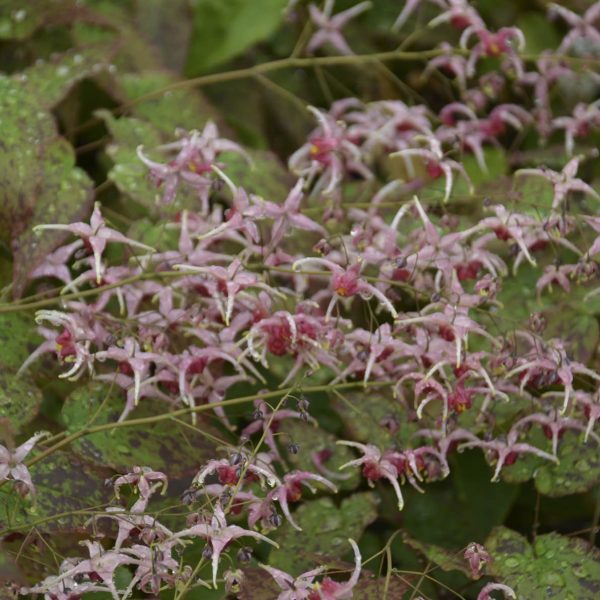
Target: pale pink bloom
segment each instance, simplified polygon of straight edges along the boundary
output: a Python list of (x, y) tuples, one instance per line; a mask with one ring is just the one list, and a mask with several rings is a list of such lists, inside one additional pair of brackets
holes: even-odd
[(342, 31), (349, 21), (367, 10), (371, 7), (371, 2), (367, 1), (361, 2), (350, 8), (340, 12), (332, 16), (335, 0), (325, 0), (325, 5), (322, 11), (313, 4), (309, 4), (309, 9), (310, 17), (317, 30), (310, 39), (307, 46), (307, 52), (311, 54), (326, 44), (329, 44), (338, 50), (341, 54), (350, 55), (353, 53), (343, 36)]
[(23, 464), (26, 457), (31, 451), (39, 439), (50, 435), (46, 432), (41, 432), (34, 435), (25, 442), (13, 450), (9, 449), (0, 444), (0, 481), (9, 480), (21, 483), (32, 495), (35, 494), (35, 487), (32, 481), (28, 468)]
[(199, 523), (189, 528), (177, 532), (171, 539), (175, 540), (188, 537), (200, 537), (205, 538), (210, 549), (211, 555), (213, 583), (214, 588), (217, 588), (216, 580), (220, 557), (224, 549), (232, 540), (244, 537), (251, 537), (260, 541), (266, 542), (278, 548), (278, 544), (258, 532), (247, 530), (235, 525), (228, 525), (226, 521), (225, 514), (220, 504), (217, 504), (210, 522)]
[(154, 253), (154, 249), (149, 246), (128, 238), (121, 233), (106, 226), (106, 224), (100, 212), (100, 203), (96, 202), (95, 206), (90, 219), (90, 224), (79, 222), (68, 225), (50, 224), (37, 225), (33, 231), (50, 230), (59, 230), (71, 232), (79, 237), (83, 240), (85, 246), (93, 252), (97, 284), (100, 283), (102, 271), (101, 266), (101, 259), (107, 244), (111, 242), (121, 243), (146, 250)]
[(554, 194), (552, 204), (552, 210), (558, 210), (570, 192), (578, 192), (591, 196), (597, 200), (600, 200), (600, 195), (588, 184), (576, 177), (580, 162), (584, 158), (581, 156), (576, 156), (570, 160), (560, 172), (554, 171), (546, 167), (539, 169), (521, 169), (516, 173), (520, 175), (538, 176), (548, 180), (552, 185), (554, 189)]

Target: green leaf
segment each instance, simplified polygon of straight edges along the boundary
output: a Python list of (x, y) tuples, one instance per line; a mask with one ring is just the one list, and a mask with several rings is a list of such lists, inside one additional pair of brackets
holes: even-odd
[(24, 425), (31, 421), (36, 415), (42, 400), (42, 393), (33, 383), (23, 378), (19, 378), (11, 372), (0, 371), (0, 420), (7, 419), (10, 424), (12, 429), (17, 431)]
[(272, 537), (281, 547), (277, 550), (272, 551), (269, 557), (270, 565), (295, 575), (321, 564), (326, 560), (348, 554), (351, 550), (347, 538), (358, 540), (366, 527), (377, 518), (377, 500), (374, 494), (367, 492), (353, 495), (342, 502), (338, 508), (330, 497), (325, 497), (303, 503), (294, 514), (294, 519), (302, 529), (301, 533), (290, 526), (286, 521)]
[(191, 4), (189, 0), (171, 0), (167, 3), (162, 0), (146, 0), (136, 3), (135, 23), (142, 36), (160, 56), (161, 63), (166, 67), (174, 71), (180, 72), (184, 66), (192, 28), (192, 17)]
[(145, 71), (140, 73), (127, 73), (122, 75), (117, 79), (126, 101), (133, 102), (131, 109), (134, 115), (151, 123), (154, 127), (165, 140), (171, 140), (177, 128), (182, 128), (188, 130), (201, 129), (208, 119), (217, 120), (218, 114), (204, 98), (190, 87), (186, 89), (164, 89), (176, 83), (176, 79), (167, 73), (159, 71)]
[(445, 571), (459, 571), (470, 577), (471, 573), (464, 558), (462, 549), (458, 552), (454, 552), (437, 545), (424, 543), (413, 539), (409, 536), (405, 534), (403, 537), (404, 541), (407, 545), (421, 553), (427, 560), (442, 568)]
[(514, 589), (519, 599), (538, 600), (553, 598), (564, 600), (595, 600), (600, 594), (600, 552), (577, 538), (568, 538), (555, 533), (539, 536), (532, 547), (522, 535), (503, 527), (499, 527), (492, 532), (485, 545), (492, 558), (488, 568), (489, 574), (496, 577)]
[(16, 492), (11, 482), (5, 483), (0, 489), (0, 527), (26, 529), (34, 524), (39, 532), (54, 532), (83, 531), (85, 522), (90, 518), (91, 514), (70, 514), (77, 511), (88, 510), (92, 507), (104, 504), (110, 499), (111, 491), (104, 486), (104, 479), (112, 474), (110, 471), (100, 470), (78, 460), (74, 455), (64, 452), (58, 452), (31, 467), (30, 471), (36, 490), (35, 500), (29, 497), (22, 499)]
[[(512, 465), (502, 470), (502, 479), (508, 482), (521, 483), (533, 478), (536, 488), (541, 494), (552, 497), (559, 497), (578, 493), (582, 493), (595, 488), (600, 482), (600, 454), (598, 450), (598, 445), (593, 439), (589, 439), (587, 443), (583, 444), (582, 435), (573, 431), (567, 431), (559, 442), (558, 451), (559, 465), (531, 455), (522, 456)], [(526, 441), (546, 451), (551, 452), (550, 442), (546, 439), (541, 431), (537, 428), (528, 434)]]
[(197, 0), (195, 3), (194, 24), (186, 71), (189, 76), (195, 76), (235, 57), (256, 43), (267, 38), (276, 30), (282, 19), (284, 7), (288, 4), (288, 0), (254, 0), (250, 2), (243, 0), (229, 0), (225, 2), (218, 0)]
[[(75, 453), (97, 464), (110, 467), (120, 472), (128, 472), (133, 465), (148, 466), (167, 473), (170, 479), (190, 480), (204, 462), (215, 455), (214, 437), (219, 435), (208, 423), (198, 421), (198, 432), (174, 421), (167, 421), (133, 427), (117, 427), (88, 435), (73, 442), (72, 446)], [(115, 386), (92, 383), (75, 390), (65, 401), (62, 416), (69, 431), (73, 432), (89, 426), (116, 422), (124, 409), (125, 401), (123, 390)], [(139, 418), (169, 412), (168, 404), (151, 399), (142, 398), (139, 405), (131, 414), (130, 418)]]
[(36, 347), (41, 339), (39, 335), (34, 331), (32, 321), (30, 317), (17, 312), (0, 314), (0, 367), (4, 369), (15, 371), (19, 369), (27, 357)]
[(37, 0), (25, 3), (21, 0), (3, 0), (0, 10), (0, 39), (6, 40), (13, 39), (21, 40), (26, 38), (32, 34), (44, 21), (50, 12), (51, 4), (50, 0)]
[(39, 184), (38, 193), (27, 228), (18, 238), (13, 240), (14, 267), (13, 278), (13, 292), (16, 297), (20, 296), (27, 282), (27, 275), (44, 260), (46, 256), (69, 236), (63, 232), (45, 232), (38, 234), (31, 230), (35, 225), (53, 223), (65, 224), (81, 220), (88, 214), (93, 198), (92, 182), (85, 172), (75, 166), (75, 157), (72, 147), (62, 138), (57, 138), (46, 147), (42, 164), (37, 167), (43, 169)]
[(3, 142), (3, 151), (0, 157), (0, 227), (11, 236), (14, 259), (13, 282), (13, 296), (18, 297), (22, 294), (28, 275), (44, 258), (47, 254), (68, 237), (66, 232), (51, 232), (39, 237), (31, 233), (31, 227), (43, 223), (68, 223), (83, 217), (87, 212), (92, 200), (92, 182), (83, 171), (75, 167), (74, 151), (67, 142), (58, 136), (52, 116), (41, 107), (37, 97), (14, 79), (0, 77), (0, 137)]
[[(337, 398), (335, 402), (335, 408), (349, 433), (351, 438), (362, 442), (374, 444), (381, 449), (389, 448), (396, 444), (400, 449), (410, 444), (411, 437), (419, 429), (418, 425), (409, 421), (406, 409), (398, 400), (385, 396), (370, 389), (368, 392), (358, 392), (344, 393), (343, 399)], [(389, 422), (395, 423), (397, 430), (384, 425)]]
[(344, 446), (336, 445), (336, 436), (316, 426), (294, 419), (288, 419), (280, 426), (280, 432), (287, 435), (282, 445), (284, 449), (288, 440), (299, 445), (300, 451), (296, 454), (288, 453), (285, 458), (297, 469), (316, 473), (327, 476), (323, 473), (319, 473), (316, 468), (312, 459), (314, 453), (325, 451), (331, 451), (331, 457), (324, 463), (327, 469), (336, 474), (345, 476), (347, 479), (330, 479), (339, 489), (348, 490), (356, 488), (360, 477), (357, 469), (348, 469), (343, 472), (338, 470), (340, 466), (354, 459), (355, 455), (350, 448)]
[(103, 44), (79, 50), (71, 50), (58, 55), (48, 62), (40, 60), (17, 76), (17, 80), (24, 84), (24, 89), (39, 101), (40, 105), (46, 108), (51, 108), (60, 102), (77, 82), (100, 73), (108, 67), (111, 57), (114, 52), (109, 46)]

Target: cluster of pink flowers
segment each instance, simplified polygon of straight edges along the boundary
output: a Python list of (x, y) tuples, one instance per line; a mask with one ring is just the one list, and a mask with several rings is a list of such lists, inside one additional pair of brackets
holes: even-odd
[[(492, 481), (525, 454), (558, 464), (561, 435), (571, 430), (586, 442), (600, 443), (594, 429), (600, 417), (600, 373), (574, 358), (567, 340), (543, 337), (545, 322), (534, 314), (528, 326), (505, 335), (490, 316), (498, 309), (503, 280), (525, 263), (540, 268), (536, 288), (541, 296), (555, 283), (568, 293), (572, 286), (597, 280), (596, 254), (600, 251), (600, 218), (571, 211), (579, 198), (595, 204), (600, 194), (579, 173), (592, 154), (577, 154), (579, 142), (600, 128), (600, 103), (578, 104), (567, 114), (554, 114), (550, 95), (561, 79), (582, 76), (550, 52), (539, 58), (532, 72), (522, 56), (526, 38), (515, 26), (490, 32), (473, 6), (462, 0), (430, 0), (440, 11), (429, 26), (449, 25), (461, 32), (454, 46), (446, 42), (423, 72), (428, 78), (436, 69), (453, 77), (458, 98), (435, 113), (428, 107), (390, 100), (365, 103), (353, 98), (336, 101), (328, 110), (311, 107), (317, 126), (289, 160), (289, 171), (298, 178), (286, 198), (261, 198), (231, 180), (221, 153), (245, 151), (208, 123), (202, 132), (178, 132), (177, 140), (156, 149), (137, 149), (165, 203), (175, 204), (180, 190), (197, 195), (198, 209), (181, 211), (166, 228), (176, 232), (177, 242), (168, 248), (152, 248), (113, 228), (97, 203), (89, 223), (47, 224), (37, 228), (67, 230), (77, 239), (51, 253), (31, 278), (57, 278), (68, 292), (99, 288), (96, 297), (67, 295), (57, 310), (40, 310), (35, 318), (44, 341), (23, 364), (23, 373), (43, 354), (52, 353), (63, 367), (60, 378), (111, 381), (123, 391), (122, 422), (146, 398), (162, 399), (166, 407), (187, 407), (194, 420), (201, 405), (212, 404), (216, 418), (231, 432), (238, 427), (223, 404), (234, 384), (265, 385), (272, 364), (286, 365), (280, 384), (299, 390), (315, 374), (330, 383), (382, 384), (379, 392), (398, 404), (415, 432), (409, 443), (383, 448), (353, 440), (337, 441), (363, 454), (341, 468), (359, 466), (368, 485), (383, 479), (393, 486), (401, 510), (405, 482), (423, 493), (426, 483), (450, 475), (449, 454), (479, 447), (493, 467)], [(203, 556), (212, 566), (212, 583), (216, 586), (221, 557), (235, 539), (248, 538), (275, 545), (267, 535), (285, 521), (298, 530), (292, 507), (305, 492), (337, 493), (324, 456), (312, 456), (316, 472), (288, 470), (275, 426), (284, 419), (312, 420), (307, 399), (299, 397), (296, 410), (269, 403), (256, 393), (254, 418), (241, 429), (241, 449), (203, 464), (183, 498), (191, 507), (204, 498), (212, 510), (189, 513), (185, 528), (172, 532), (146, 513), (151, 496), (166, 485), (166, 475), (141, 466), (114, 481), (116, 499), (122, 485), (134, 486), (138, 499), (128, 510), (116, 503), (105, 512), (119, 527), (113, 547), (88, 541), (89, 558), (65, 559), (58, 573), (28, 590), (54, 600), (68, 600), (90, 591), (109, 591), (114, 598), (126, 598), (136, 587), (150, 594), (189, 581), (192, 569), (180, 567), (179, 555), (186, 541), (199, 537), (207, 541)], [(465, 182), (463, 196), (476, 190), (460, 158), (471, 153), (482, 172), (487, 170), (486, 150), (514, 140), (516, 133), (533, 133), (543, 142), (557, 133), (563, 135), (567, 162), (562, 170), (527, 164), (515, 174), (522, 178), (544, 178), (553, 191), (552, 202), (537, 214), (517, 201), (489, 200), (473, 222), (451, 212), (459, 179)], [(282, 591), (278, 599), (349, 599), (362, 571), (357, 543), (350, 539), (356, 566), (348, 581), (316, 580), (325, 569), (321, 567), (296, 577), (264, 565)], [(336, 15), (329, 0), (322, 10), (311, 5), (310, 16), (317, 29), (307, 45), (310, 54), (329, 47), (352, 53), (340, 30), (369, 7), (367, 1)], [(598, 1), (582, 17), (553, 4), (549, 11), (570, 26), (558, 52), (600, 45)], [(23, 462), (39, 435), (12, 451), (0, 446), (0, 475), (33, 492), (34, 485)], [(526, 398), (528, 409), (505, 427), (496, 427), (496, 407), (517, 398)], [(346, 182), (364, 180), (371, 192), (367, 208), (346, 200)], [(476, 577), (490, 557), (477, 543), (465, 555)], [(382, 164), (390, 158), (402, 164), (404, 178), (381, 181)], [(135, 573), (126, 590), (116, 590), (113, 574), (122, 565)], [(408, 0), (394, 26), (400, 30), (424, 1)], [(527, 437), (532, 426), (540, 427), (549, 441), (541, 448)], [(495, 589), (515, 598), (506, 585), (488, 584), (479, 597), (485, 600)], [(523, 99), (521, 104), (494, 101), (507, 88)], [(112, 265), (106, 249), (119, 244), (126, 259)], [(551, 248), (572, 262), (549, 264), (546, 250)], [(498, 69), (479, 76), (481, 62), (498, 58)], [(528, 107), (526, 91), (533, 88), (537, 102)], [(242, 513), (248, 528), (228, 522)], [(250, 452), (248, 442), (260, 440), (260, 451)], [(468, 426), (460, 419), (473, 414)], [(335, 236), (327, 227), (335, 220)]]

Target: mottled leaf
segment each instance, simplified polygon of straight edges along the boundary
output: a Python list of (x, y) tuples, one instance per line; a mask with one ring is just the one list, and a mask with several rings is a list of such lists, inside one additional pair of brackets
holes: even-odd
[[(587, 443), (583, 443), (582, 435), (572, 431), (566, 431), (559, 442), (558, 451), (559, 465), (530, 455), (525, 455), (518, 458), (517, 462), (501, 471), (504, 481), (518, 483), (534, 478), (536, 489), (542, 494), (553, 497), (558, 497), (585, 492), (596, 487), (600, 481), (600, 455), (598, 445), (593, 439), (589, 439)], [(547, 452), (551, 452), (550, 443), (538, 429), (530, 432), (527, 438), (528, 442), (539, 447)]]
[(91, 515), (72, 513), (100, 506), (109, 501), (112, 492), (104, 486), (104, 480), (112, 472), (97, 469), (82, 461), (72, 454), (63, 452), (56, 453), (32, 466), (30, 471), (36, 490), (35, 501), (28, 497), (22, 499), (16, 492), (12, 483), (8, 482), (0, 488), (0, 527), (5, 528), (18, 528), (23, 529), (34, 524), (40, 532), (50, 532), (83, 531), (85, 523)]
[(82, 217), (87, 212), (92, 199), (92, 183), (84, 172), (74, 166), (74, 152), (64, 139), (59, 138), (51, 115), (43, 110), (36, 95), (30, 93), (16, 80), (3, 77), (0, 81), (0, 143), (3, 151), (0, 156), (0, 225), (10, 234), (15, 262), (13, 274), (13, 293), (17, 298), (22, 293), (28, 275), (43, 259), (47, 254), (67, 237), (64, 232), (51, 232), (38, 238), (32, 234), (31, 227), (41, 223), (67, 223)]
[(17, 80), (22, 83), (26, 91), (38, 99), (41, 107), (50, 108), (56, 105), (78, 81), (100, 73), (108, 67), (114, 48), (104, 45), (77, 50), (72, 50), (58, 55), (49, 61), (40, 60), (17, 76)]
[(24, 378), (19, 378), (14, 374), (10, 372), (0, 370), (0, 420), (7, 419), (10, 424), (12, 429), (17, 431), (24, 425), (33, 419), (37, 413), (42, 400), (42, 396), (41, 392), (31, 381)]
[(15, 312), (10, 313), (0, 314), (0, 367), (10, 370), (15, 371), (19, 369), (32, 350), (34, 350), (40, 338), (33, 328), (31, 316), (25, 316), (21, 313)]
[(343, 500), (340, 506), (336, 506), (330, 497), (325, 497), (303, 503), (294, 514), (294, 518), (303, 531), (299, 532), (286, 523), (271, 537), (280, 544), (280, 548), (271, 552), (269, 559), (269, 564), (290, 573), (297, 575), (324, 562), (328, 559), (335, 558), (348, 554), (351, 550), (347, 538), (359, 539), (364, 529), (377, 518), (377, 500), (373, 493), (360, 493)]
[[(153, 424), (147, 424), (137, 427), (117, 427), (82, 437), (72, 444), (74, 452), (97, 464), (108, 466), (120, 472), (128, 472), (133, 465), (146, 465), (169, 474), (169, 478), (191, 478), (206, 460), (214, 456), (215, 446), (212, 440), (174, 421), (164, 421)], [(75, 431), (87, 426), (116, 422), (123, 411), (125, 400), (123, 391), (119, 387), (93, 383), (76, 389), (65, 402), (62, 415), (68, 431)], [(169, 405), (150, 399), (143, 399), (129, 418), (137, 418), (169, 412)], [(217, 437), (219, 433), (206, 423), (199, 421), (198, 430)]]
[(457, 553), (437, 545), (424, 543), (414, 539), (405, 534), (403, 538), (406, 544), (419, 552), (429, 561), (440, 567), (445, 571), (459, 571), (470, 577), (470, 571), (466, 562), (463, 556), (463, 549), (460, 549)]
[(514, 589), (519, 599), (542, 600), (552, 598), (563, 600), (595, 600), (600, 594), (600, 552), (577, 538), (568, 538), (555, 533), (539, 536), (532, 547), (522, 535), (503, 527), (499, 527), (492, 532), (485, 545), (492, 558), (488, 568), (489, 573)]
[(134, 115), (147, 121), (166, 139), (171, 139), (177, 128), (189, 130), (202, 129), (207, 120), (211, 119), (215, 120), (218, 116), (213, 107), (199, 94), (190, 87), (183, 89), (168, 89), (177, 82), (171, 75), (160, 71), (146, 71), (141, 73), (131, 73), (122, 75), (119, 79), (120, 87), (126, 101), (132, 103), (131, 109)]
[(23, 39), (29, 36), (41, 25), (48, 14), (51, 8), (52, 3), (48, 0), (31, 0), (27, 3), (22, 0), (4, 0), (0, 6), (0, 39)]

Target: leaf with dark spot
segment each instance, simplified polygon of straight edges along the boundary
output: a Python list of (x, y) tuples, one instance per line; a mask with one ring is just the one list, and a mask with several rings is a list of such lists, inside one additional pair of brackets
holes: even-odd
[(19, 378), (13, 373), (0, 370), (0, 420), (6, 419), (10, 425), (13, 431), (17, 431), (24, 425), (31, 421), (36, 416), (42, 400), (42, 395), (40, 390), (30, 381), (23, 378)]
[[(196, 472), (215, 452), (214, 441), (172, 420), (133, 427), (118, 427), (87, 435), (74, 442), (72, 446), (75, 453), (97, 464), (110, 467), (120, 472), (128, 472), (133, 465), (150, 466), (154, 469), (168, 473), (169, 478), (192, 478)], [(76, 389), (65, 402), (62, 415), (68, 430), (72, 432), (88, 426), (117, 422), (125, 403), (124, 392), (115, 386), (93, 383)], [(168, 412), (170, 407), (163, 402), (143, 398), (129, 417), (133, 419)], [(202, 432), (218, 437), (218, 433), (207, 423), (200, 421), (197, 428)]]
[(66, 532), (83, 531), (85, 523), (92, 514), (69, 514), (78, 511), (88, 510), (93, 506), (97, 507), (106, 503), (111, 499), (112, 492), (104, 486), (104, 481), (112, 472), (96, 468), (78, 459), (72, 453), (58, 452), (30, 467), (30, 473), (36, 489), (35, 499), (28, 497), (22, 499), (16, 492), (10, 480), (0, 488), (0, 527), (5, 528), (13, 528), (26, 529), (35, 524), (38, 531), (45, 532)]
[(518, 598), (525, 598), (533, 600), (553, 599), (594, 600), (600, 596), (600, 552), (580, 539), (567, 537), (554, 533), (538, 536), (532, 547), (521, 534), (500, 526), (492, 532), (485, 545), (492, 558), (488, 568), (488, 573), (514, 589)]

